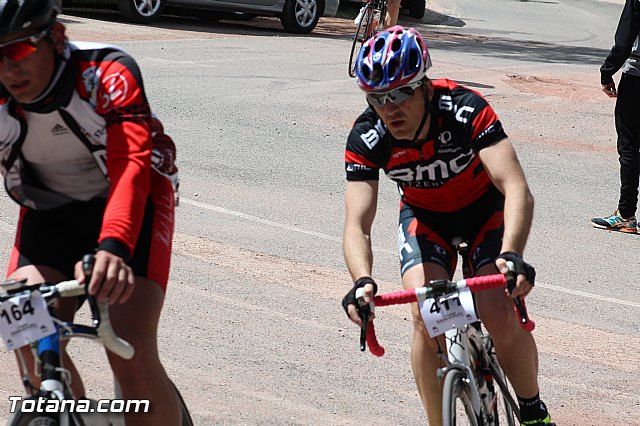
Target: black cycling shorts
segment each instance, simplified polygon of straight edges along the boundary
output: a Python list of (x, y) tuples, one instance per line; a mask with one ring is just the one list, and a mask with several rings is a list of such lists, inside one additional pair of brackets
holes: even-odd
[[(74, 276), (74, 266), (86, 254), (96, 253), (106, 202), (106, 198), (96, 198), (88, 201), (75, 201), (57, 208), (41, 211), (21, 207), (15, 242), (8, 268), (7, 277), (18, 268), (29, 265), (47, 266), (60, 272), (70, 279)], [(143, 221), (133, 255), (127, 263), (132, 269), (136, 276), (147, 278), (155, 282), (164, 290), (168, 281), (174, 220), (174, 196), (171, 184), (166, 178), (156, 179), (159, 185), (153, 186), (146, 204)]]
[(503, 222), (504, 196), (492, 185), (484, 195), (462, 209), (451, 212), (435, 212), (414, 207), (401, 201), (398, 234), (398, 247), (402, 275), (411, 267), (423, 263), (435, 263), (445, 268), (452, 278), (457, 262), (457, 256), (452, 241), (455, 237), (462, 237), (469, 247), (469, 266), (472, 276), (480, 267), (493, 262), (500, 253), (504, 228)]

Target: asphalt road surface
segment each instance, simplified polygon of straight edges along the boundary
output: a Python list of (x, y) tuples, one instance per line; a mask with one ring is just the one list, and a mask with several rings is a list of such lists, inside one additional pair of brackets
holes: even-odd
[[(181, 202), (178, 208), (172, 271), (160, 332), (160, 349), (167, 371), (181, 389), (197, 424), (422, 424), (426, 422), (409, 366), (410, 323), (407, 306), (378, 310), (377, 332), (388, 353), (379, 359), (358, 350), (358, 329), (349, 323), (338, 302), (351, 284), (342, 257), (340, 239), (343, 223), (343, 151), (349, 128), (366, 103), (346, 71), (353, 26), (349, 19), (324, 18), (311, 36), (293, 36), (283, 32), (277, 18), (208, 24), (189, 18), (167, 17), (150, 27), (122, 23), (117, 13), (73, 10), (62, 17), (71, 38), (120, 44), (139, 61), (152, 107), (176, 142), (181, 176)], [(421, 22), (402, 15), (401, 23), (417, 27), (426, 38), (434, 61), (431, 78), (448, 77), (483, 93), (497, 112), (517, 149), (536, 200), (535, 220), (525, 258), (537, 267), (539, 283), (527, 303), (536, 322), (542, 395), (559, 425), (640, 425), (640, 297), (638, 249), (640, 237), (591, 229), (589, 218), (615, 211), (619, 184), (612, 101), (601, 92), (598, 69), (611, 46), (622, 2), (586, 0), (531, 1), (501, 0), (437, 0)], [(393, 183), (384, 178), (374, 233), (375, 275), (383, 292), (400, 289), (395, 239), (398, 197)], [(104, 355), (98, 346), (80, 340), (69, 345), (73, 356), (80, 361), (89, 396), (111, 396), (111, 379)], [(0, 363), (6, 372), (0, 388), (0, 422), (7, 418), (10, 396), (22, 393), (11, 353), (2, 353)], [(0, 199), (0, 254), (7, 260), (12, 245), (17, 208), (4, 194)]]

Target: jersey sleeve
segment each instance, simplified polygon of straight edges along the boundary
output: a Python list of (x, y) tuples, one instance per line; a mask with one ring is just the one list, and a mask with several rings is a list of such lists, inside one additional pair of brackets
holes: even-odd
[(476, 92), (465, 88), (459, 87), (453, 90), (454, 95), (459, 92), (457, 95), (461, 97), (461, 106), (456, 113), (456, 119), (467, 127), (468, 136), (472, 149), (476, 152), (501, 140), (508, 138), (496, 113), (483, 96)]
[(151, 158), (151, 114), (144, 90), (140, 72), (136, 63), (125, 52), (117, 51), (105, 57), (98, 87), (96, 111), (105, 118), (107, 137), (107, 169), (110, 182), (110, 189), (97, 248), (109, 251), (128, 260), (133, 253), (141, 227), (146, 203), (150, 188)]
[(345, 154), (345, 163), (346, 177), (348, 181), (379, 180), (379, 171), (380, 167), (376, 157), (379, 157), (380, 148), (382, 144), (380, 143), (384, 134), (382, 130), (382, 124), (374, 125), (371, 114), (364, 113), (356, 121), (348, 136)]
[(622, 66), (629, 57), (633, 49), (634, 43), (637, 40), (640, 28), (640, 2), (637, 0), (626, 0), (614, 37), (615, 43), (600, 69), (601, 75), (601, 85), (607, 85), (613, 82), (613, 76)]

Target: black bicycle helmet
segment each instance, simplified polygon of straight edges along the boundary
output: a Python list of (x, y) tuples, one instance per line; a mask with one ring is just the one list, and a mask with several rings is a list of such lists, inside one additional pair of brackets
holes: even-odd
[(31, 30), (37, 30), (53, 25), (58, 14), (62, 11), (61, 0), (0, 0), (0, 37), (4, 37)]

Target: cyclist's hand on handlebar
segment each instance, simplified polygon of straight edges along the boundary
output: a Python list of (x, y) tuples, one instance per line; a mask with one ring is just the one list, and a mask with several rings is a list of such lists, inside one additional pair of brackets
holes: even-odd
[(507, 295), (513, 298), (524, 297), (530, 292), (534, 285), (536, 273), (534, 267), (524, 261), (518, 253), (514, 252), (504, 252), (499, 255), (495, 262), (497, 267), (500, 272), (509, 278), (508, 274), (512, 272), (516, 274), (516, 281), (515, 286), (510, 290), (508, 287), (505, 291)]
[[(373, 297), (377, 291), (377, 286), (374, 280), (369, 277), (363, 277), (355, 281), (354, 285), (344, 297), (342, 301), (342, 306), (350, 320), (362, 328), (362, 321), (358, 312), (358, 302), (355, 293), (359, 288), (363, 288), (364, 292), (362, 298), (363, 304), (368, 304), (373, 301)], [(369, 320), (373, 319), (373, 315), (371, 315)]]
[[(88, 290), (89, 294), (95, 296), (99, 302), (107, 301), (111, 305), (125, 302), (131, 295), (133, 291), (135, 283), (135, 278), (132, 270), (121, 257), (107, 251), (101, 250), (95, 254), (95, 262), (93, 268)], [(75, 278), (84, 284), (85, 276), (82, 269), (82, 263), (80, 260), (75, 267)]]

